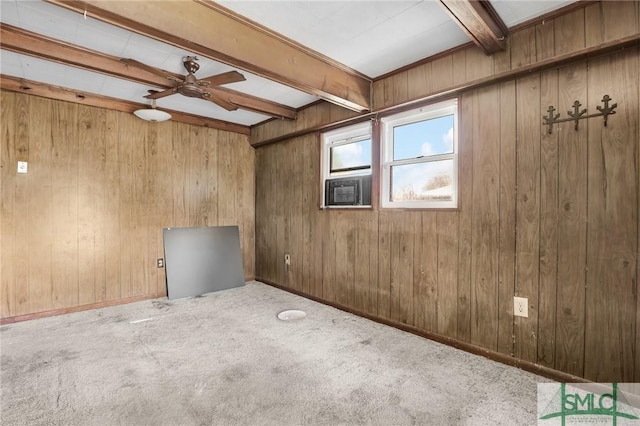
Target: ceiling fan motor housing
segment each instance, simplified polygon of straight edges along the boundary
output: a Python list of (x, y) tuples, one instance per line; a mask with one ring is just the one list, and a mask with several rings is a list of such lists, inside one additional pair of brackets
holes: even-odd
[(198, 98), (202, 97), (203, 93), (203, 90), (195, 84), (193, 83), (188, 83), (188, 82), (183, 84), (178, 87), (178, 92), (183, 95), (189, 97), (193, 97)]

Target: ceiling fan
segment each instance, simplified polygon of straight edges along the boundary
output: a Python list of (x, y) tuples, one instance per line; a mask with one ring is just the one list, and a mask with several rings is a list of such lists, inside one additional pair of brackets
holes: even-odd
[(231, 71), (200, 79), (194, 75), (200, 66), (197, 62), (198, 58), (194, 56), (186, 56), (183, 60), (183, 64), (188, 73), (185, 77), (178, 78), (162, 70), (147, 65), (133, 59), (122, 59), (123, 62), (162, 76), (177, 84), (173, 87), (163, 91), (149, 90), (149, 94), (145, 98), (154, 100), (178, 93), (184, 96), (198, 98), (210, 101), (229, 111), (233, 111), (239, 109), (236, 105), (207, 90), (210, 87), (237, 82), (244, 81), (245, 77), (237, 71)]

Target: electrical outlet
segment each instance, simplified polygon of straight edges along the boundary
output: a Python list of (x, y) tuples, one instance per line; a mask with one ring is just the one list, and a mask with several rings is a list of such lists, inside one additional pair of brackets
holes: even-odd
[(528, 317), (528, 300), (527, 298), (519, 297), (514, 297), (514, 316), (524, 317)]
[(17, 173), (22, 174), (26, 174), (28, 170), (28, 163), (25, 161), (18, 161), (17, 166)]
[(285, 266), (290, 266), (290, 256), (289, 254), (285, 254), (284, 257)]
[(163, 258), (158, 258), (157, 261), (157, 268), (163, 268), (164, 266), (164, 262)]

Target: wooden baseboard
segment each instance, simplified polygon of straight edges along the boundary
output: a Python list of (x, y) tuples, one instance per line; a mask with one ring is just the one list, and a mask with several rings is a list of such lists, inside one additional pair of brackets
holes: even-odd
[(529, 372), (560, 382), (569, 383), (580, 383), (591, 382), (589, 380), (528, 361), (519, 359), (505, 354), (490, 350), (445, 336), (436, 333), (428, 332), (406, 324), (372, 315), (334, 302), (327, 301), (294, 289), (288, 288), (256, 276), (256, 280), (271, 286), (329, 306), (348, 312), (361, 317), (411, 333), (427, 339), (435, 341), (461, 350), (488, 358), (497, 362), (516, 367)]
[(0, 326), (8, 324), (41, 318), (66, 314), (71, 313), (119, 305), (145, 300), (166, 297), (166, 292), (159, 292), (157, 293), (131, 297), (122, 299), (118, 299), (73, 307), (63, 308), (41, 312), (21, 315), (3, 318), (0, 319)]
[[(10, 317), (0, 318), (0, 326), (3, 325), (35, 319), (66, 314), (70, 313), (119, 305), (145, 300), (166, 297), (167, 295), (165, 291), (152, 294), (132, 297), (107, 301), (67, 308), (63, 308), (47, 311), (20, 315)], [(255, 280), (257, 278), (250, 276), (245, 278), (246, 282)]]

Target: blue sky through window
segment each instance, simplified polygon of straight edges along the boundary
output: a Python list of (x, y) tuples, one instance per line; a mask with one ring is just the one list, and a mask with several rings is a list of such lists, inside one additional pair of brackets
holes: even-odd
[(394, 127), (393, 161), (432, 155), (451, 153), (453, 152), (453, 133), (454, 115), (450, 115), (441, 117)]
[[(453, 169), (452, 160), (441, 160), (393, 166), (391, 172), (392, 201), (423, 200), (450, 200), (452, 196)], [(393, 127), (393, 161), (453, 153), (454, 119), (454, 114)]]

